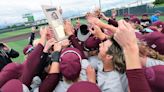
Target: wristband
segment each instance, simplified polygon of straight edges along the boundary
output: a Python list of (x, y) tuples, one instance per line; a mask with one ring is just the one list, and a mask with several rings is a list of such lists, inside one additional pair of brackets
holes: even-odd
[(52, 62), (59, 62), (60, 52), (56, 51), (51, 54), (51, 58)]

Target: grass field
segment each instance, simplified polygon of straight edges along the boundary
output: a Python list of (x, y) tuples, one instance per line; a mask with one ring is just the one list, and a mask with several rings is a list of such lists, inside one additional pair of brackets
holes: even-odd
[[(8, 44), (8, 45), (16, 50), (20, 53), (20, 56), (18, 58), (14, 59), (13, 60), (13, 61), (18, 62), (20, 63), (24, 61), (24, 58), (23, 49), (26, 45), (27, 47), (28, 41), (26, 38), (25, 40), (21, 40), (13, 42), (6, 43)], [(32, 29), (28, 28), (26, 29), (20, 30), (13, 32), (9, 32), (1, 34), (0, 35), (0, 39), (4, 38), (18, 35), (31, 32), (30, 30)], [(161, 16), (160, 18), (163, 22), (164, 20), (164, 16)], [(86, 23), (86, 20), (81, 20), (81, 23)], [(77, 22), (74, 20), (73, 19), (72, 24), (75, 24)], [(117, 17), (117, 20), (121, 19), (123, 17)]]
[(16, 62), (20, 63), (24, 61), (24, 58), (23, 49), (26, 45), (27, 47), (28, 41), (26, 38), (25, 40), (21, 40), (13, 42), (10, 42), (6, 44), (13, 48), (20, 53), (20, 56), (18, 58), (12, 59), (15, 63)]
[(27, 29), (18, 30), (16, 31), (8, 32), (0, 34), (0, 39), (9, 37), (16, 36), (22, 34), (28, 33), (32, 31), (31, 30), (30, 28), (25, 28)]

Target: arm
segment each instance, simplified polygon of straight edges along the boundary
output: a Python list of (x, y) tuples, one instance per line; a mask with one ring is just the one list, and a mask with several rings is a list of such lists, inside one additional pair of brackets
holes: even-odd
[(119, 44), (123, 49), (125, 58), (127, 73), (127, 75), (129, 82), (130, 91), (133, 92), (151, 92), (151, 90), (147, 81), (139, 60), (139, 49), (137, 45), (137, 38), (136, 40), (134, 29), (131, 27), (132, 26), (124, 21), (119, 21), (119, 29), (116, 33), (114, 37), (114, 38)]
[(44, 69), (47, 65), (51, 63), (51, 60), (48, 60), (49, 57), (48, 56), (49, 54), (48, 53), (50, 49), (51, 47), (52, 49), (52, 45), (55, 43), (55, 39), (53, 38), (51, 38), (51, 39), (47, 41), (45, 46), (43, 50), (43, 54), (38, 68), (38, 75), (41, 76), (43, 71), (44, 71)]
[(83, 51), (83, 47), (78, 43), (78, 41), (75, 36), (74, 33), (75, 32), (70, 21), (65, 21), (65, 31), (68, 36), (69, 36), (69, 40), (71, 41), (73, 46), (81, 51), (82, 57), (83, 59), (86, 58)]
[(32, 45), (33, 47), (33, 42), (35, 38), (35, 33), (36, 27), (32, 27), (32, 32), (31, 33), (29, 45)]
[(20, 79), (22, 82), (24, 84), (28, 87), (30, 87), (30, 85), (32, 81), (32, 80), (35, 75), (37, 71), (38, 66), (40, 62), (40, 58), (42, 54), (44, 46), (46, 40), (47, 28), (43, 28), (45, 29), (41, 29), (40, 34), (41, 34), (41, 38), (39, 44), (35, 48), (29, 55), (24, 63), (23, 62), (24, 67), (22, 75)]
[(52, 58), (51, 58), (53, 62), (50, 68), (49, 74), (48, 75), (39, 88), (39, 92), (52, 92), (56, 87), (59, 81), (59, 71), (60, 73), (59, 66), (59, 61), (58, 63), (59, 60), (61, 48), (61, 44), (57, 43), (55, 43), (54, 46), (54, 53), (52, 54)]
[(71, 35), (69, 38), (69, 39), (72, 43), (72, 45), (76, 48), (80, 50), (82, 57), (81, 55), (82, 59), (83, 59), (87, 58), (86, 57), (83, 51), (83, 47), (79, 44), (77, 39), (76, 39), (75, 35)]
[(47, 76), (40, 86), (39, 88), (39, 92), (52, 92), (56, 87), (59, 81), (59, 77), (60, 79), (59, 74), (59, 63), (57, 62), (53, 62), (51, 66), (49, 74)]
[(36, 33), (32, 32), (30, 38), (29, 46), (30, 45), (34, 46), (33, 45), (33, 42), (35, 38), (35, 34)]
[(100, 39), (102, 41), (106, 39), (107, 37), (108, 39), (108, 35), (107, 35), (101, 31), (103, 30), (99, 29), (101, 28), (96, 25), (93, 25), (93, 29), (89, 29), (92, 34), (96, 37)]
[[(126, 73), (128, 78), (130, 90), (130, 92), (151, 92), (150, 88), (146, 79), (145, 78), (144, 69), (130, 69), (132, 70), (127, 70)], [(136, 86), (137, 85), (139, 86)]]
[(113, 33), (115, 33), (117, 30), (117, 28), (111, 25), (107, 24), (103, 22), (97, 18), (93, 17), (88, 17), (87, 20), (90, 24), (93, 24), (99, 26), (101, 28), (106, 29), (112, 32)]
[(44, 47), (40, 44), (38, 44), (38, 46), (31, 52), (27, 58), (28, 59), (24, 62), (23, 66), (24, 64), (24, 67), (22, 75), (20, 79), (21, 79), (22, 83), (29, 87), (30, 87), (30, 85), (34, 76), (35, 76), (35, 74), (37, 71), (38, 66), (40, 62), (40, 58), (42, 54), (43, 48)]
[(9, 58), (15, 58), (19, 56), (19, 52), (18, 52), (15, 50), (10, 48), (7, 44), (3, 43), (4, 47), (3, 48), (6, 53), (7, 51), (6, 55), (7, 54)]
[(39, 77), (42, 76), (42, 71), (43, 73), (45, 66), (48, 65), (46, 64), (50, 62), (47, 61), (48, 55), (48, 53), (43, 52), (42, 57), (40, 61), (40, 63), (38, 69), (38, 73), (37, 74)]

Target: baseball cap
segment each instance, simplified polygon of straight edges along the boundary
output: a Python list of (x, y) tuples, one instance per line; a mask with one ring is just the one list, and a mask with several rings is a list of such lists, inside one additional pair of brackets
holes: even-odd
[(161, 21), (156, 21), (158, 22), (154, 22), (152, 25), (152, 26), (163, 27), (164, 27), (164, 23)]
[(75, 48), (67, 48), (65, 49), (64, 49), (61, 53), (59, 61), (60, 61), (59, 68), (60, 66), (60, 70), (62, 74), (66, 79), (71, 80), (72, 80), (72, 81), (77, 79), (79, 77), (81, 69), (81, 60), (82, 62), (81, 54), (79, 50)]
[(131, 18), (130, 21), (134, 23), (140, 24), (140, 20), (137, 18)]
[(22, 73), (23, 65), (22, 64), (14, 63), (10, 63), (6, 65), (1, 71), (1, 76), (2, 74), (4, 79), (9, 78), (19, 78), (20, 77)]
[(100, 88), (95, 84), (87, 81), (79, 81), (81, 82), (77, 82), (73, 84), (68, 88), (67, 92), (101, 92)]
[(97, 50), (99, 47), (100, 42), (101, 44), (101, 40), (95, 37), (92, 36), (88, 38), (84, 43), (84, 48), (86, 51), (90, 51)]
[(163, 34), (159, 32), (152, 32), (150, 33), (149, 33), (143, 36), (142, 39), (142, 40), (146, 42), (148, 46), (161, 54), (164, 54), (164, 39), (163, 41), (164, 37), (164, 34)]
[(34, 49), (32, 45), (27, 45), (23, 50), (24, 55), (26, 55), (32, 51)]
[(147, 15), (149, 14), (145, 13), (141, 16), (149, 16)]
[(88, 29), (88, 26), (84, 24), (82, 25), (81, 25), (77, 33), (77, 38), (81, 41), (86, 41), (91, 34)]
[(13, 79), (7, 82), (7, 83), (3, 85), (0, 91), (3, 92), (23, 92), (23, 89), (21, 81), (16, 79)]

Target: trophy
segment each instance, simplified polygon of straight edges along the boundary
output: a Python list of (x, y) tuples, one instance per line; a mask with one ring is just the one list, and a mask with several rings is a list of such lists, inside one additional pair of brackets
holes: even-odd
[(43, 5), (42, 8), (45, 15), (47, 19), (49, 24), (53, 29), (55, 36), (56, 40), (59, 41), (63, 40), (68, 38), (69, 37), (65, 34), (64, 30), (64, 26), (62, 17), (59, 10), (53, 6), (49, 6)]

